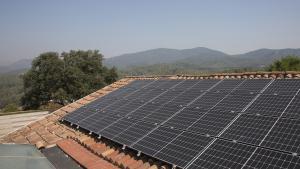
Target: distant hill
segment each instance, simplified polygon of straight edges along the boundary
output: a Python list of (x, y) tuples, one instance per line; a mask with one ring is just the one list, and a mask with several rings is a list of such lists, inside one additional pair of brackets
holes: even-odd
[(169, 64), (181, 67), (185, 67), (182, 65), (187, 65), (201, 69), (212, 70), (216, 69), (233, 68), (238, 68), (253, 67), (260, 68), (270, 64), (275, 60), (288, 55), (295, 55), (300, 56), (300, 49), (261, 49), (242, 54), (234, 55), (229, 55), (220, 51), (210, 49), (202, 47), (197, 47), (199, 48), (185, 49), (181, 50), (160, 48), (130, 54), (126, 54), (106, 59), (104, 63), (109, 66), (115, 66), (121, 69), (126, 69), (134, 67), (148, 66), (160, 64)]
[(213, 50), (206, 48), (202, 47), (198, 47), (200, 48), (186, 49), (181, 50), (175, 49), (159, 48), (130, 54), (126, 54), (106, 59), (104, 62), (106, 65), (115, 66), (119, 68), (123, 68), (131, 66), (135, 66), (148, 65), (163, 63), (171, 63), (182, 60), (189, 59), (193, 60), (194, 59), (199, 59), (200, 57), (206, 60), (209, 60), (213, 58), (226, 58), (227, 56), (228, 55), (219, 51)]
[(29, 69), (31, 66), (31, 64), (32, 60), (30, 59), (23, 59), (18, 61), (17, 61), (11, 64), (5, 66), (1, 66), (0, 68), (0, 72), (1, 74), (5, 73), (16, 72), (21, 72), (21, 71)]

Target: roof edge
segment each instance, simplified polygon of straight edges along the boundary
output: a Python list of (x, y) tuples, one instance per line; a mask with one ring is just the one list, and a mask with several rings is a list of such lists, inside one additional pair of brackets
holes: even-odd
[(181, 74), (173, 75), (157, 75), (137, 76), (125, 76), (125, 78), (134, 79), (165, 79), (163, 78), (170, 79), (230, 79), (247, 78), (251, 79), (252, 78), (291, 78), (297, 79), (300, 78), (300, 71), (276, 71), (272, 72), (253, 72), (233, 73), (214, 73), (210, 74), (190, 75)]

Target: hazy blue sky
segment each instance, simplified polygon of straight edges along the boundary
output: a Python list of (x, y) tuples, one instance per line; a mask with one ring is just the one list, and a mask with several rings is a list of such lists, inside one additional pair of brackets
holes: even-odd
[(97, 0), (18, 0), (0, 0), (0, 54), (1, 60), (14, 60), (18, 58), (36, 57), (40, 52), (49, 51), (67, 51), (71, 49), (98, 49), (107, 57), (154, 48), (191, 48), (201, 46), (220, 50), (232, 54), (241, 53), (260, 48), (300, 48), (300, 0), (294, 0), (179, 0), (109, 0), (105, 1)]

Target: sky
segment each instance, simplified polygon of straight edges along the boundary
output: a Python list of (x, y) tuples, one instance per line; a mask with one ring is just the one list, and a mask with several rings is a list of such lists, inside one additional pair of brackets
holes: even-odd
[(24, 58), (33, 58), (43, 52), (52, 51), (60, 52), (75, 49), (98, 49), (105, 57), (109, 57), (156, 48), (170, 48), (181, 49), (199, 47), (206, 47), (222, 51), (229, 54), (238, 54), (261, 48), (279, 49), (284, 48), (300, 48), (300, 14), (299, 10), (300, 0), (46, 0), (0, 0), (0, 60), (2, 64)]

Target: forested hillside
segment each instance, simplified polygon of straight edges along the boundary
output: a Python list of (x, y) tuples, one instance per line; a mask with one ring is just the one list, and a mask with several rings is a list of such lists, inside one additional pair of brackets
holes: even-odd
[(23, 92), (22, 87), (23, 89), (21, 75), (22, 72), (10, 72), (12, 73), (0, 74), (0, 109), (9, 104), (12, 104), (19, 105), (21, 96), (22, 96)]
[(111, 58), (106, 59), (104, 63), (109, 66), (115, 66), (120, 69), (124, 73), (128, 73), (133, 75), (152, 74), (168, 74), (186, 72), (184, 73), (210, 71), (220, 71), (236, 69), (264, 69), (273, 62), (285, 56), (290, 55), (300, 56), (300, 49), (261, 49), (238, 55), (229, 55), (219, 51), (201, 47), (197, 48), (179, 50), (175, 49), (166, 49), (162, 48), (145, 51), (131, 54), (127, 54)]

